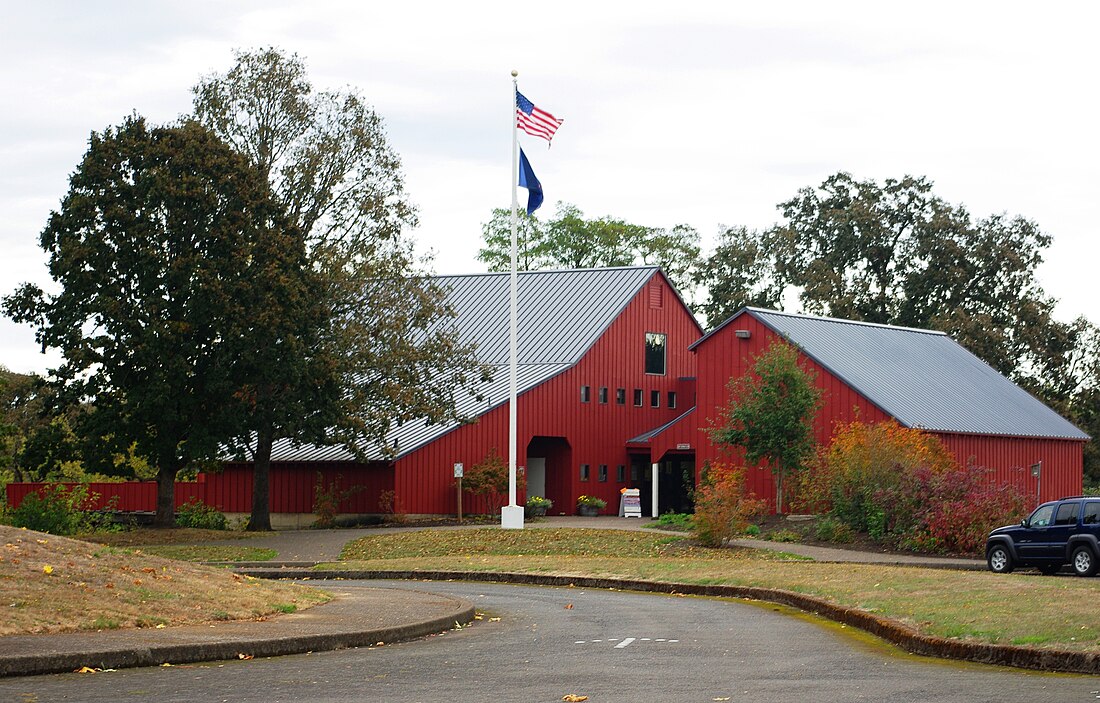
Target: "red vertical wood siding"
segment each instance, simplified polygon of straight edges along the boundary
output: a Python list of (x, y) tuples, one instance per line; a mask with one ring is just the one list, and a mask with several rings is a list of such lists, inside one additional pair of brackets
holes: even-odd
[[(157, 486), (156, 482), (134, 482), (115, 483), (90, 483), (86, 484), (66, 483), (60, 484), (70, 489), (75, 486), (85, 486), (89, 496), (94, 496), (85, 507), (90, 510), (106, 509), (114, 499), (114, 510), (129, 512), (155, 511), (156, 507)], [(8, 505), (13, 508), (18, 507), (29, 493), (37, 492), (41, 495), (43, 490), (50, 484), (44, 483), (10, 483), (6, 488)], [(205, 487), (203, 482), (178, 482), (175, 486), (175, 503), (176, 507), (194, 498), (205, 501)]]
[[(335, 484), (339, 490), (353, 490), (353, 494), (340, 503), (339, 511), (345, 513), (378, 513), (380, 493), (394, 489), (392, 465), (382, 462), (361, 463), (345, 462), (287, 462), (272, 464), (270, 471), (270, 508), (272, 513), (309, 513), (313, 511), (318, 479), (326, 489)], [(225, 512), (251, 512), (252, 474), (251, 464), (229, 464), (219, 473), (206, 475), (208, 503)]]
[[(973, 463), (992, 469), (991, 480), (1018, 486), (1029, 495), (1035, 495), (1035, 483), (1026, 468), (1040, 459), (1044, 461), (1042, 493), (1044, 500), (1080, 493), (1082, 483), (1082, 442), (1074, 441), (936, 433), (963, 465), (973, 458)], [(727, 454), (711, 442), (706, 429), (718, 421), (721, 411), (729, 402), (729, 378), (748, 373), (756, 357), (774, 341), (782, 338), (750, 314), (744, 313), (695, 348), (697, 360), (697, 425), (701, 435), (696, 459), (700, 466), (705, 462), (719, 460), (744, 463), (741, 453)], [(801, 355), (802, 367), (816, 373), (816, 385), (824, 391), (822, 407), (814, 423), (815, 440), (823, 446), (831, 443), (837, 424), (859, 420), (872, 423), (888, 420), (890, 416), (809, 357)], [(768, 469), (752, 467), (747, 473), (747, 490), (767, 500), (774, 511), (774, 479)], [(736, 338), (735, 330), (749, 330), (749, 339)]]
[[(608, 502), (606, 513), (617, 511), (620, 488), (628, 486), (629, 472), (623, 484), (616, 481), (616, 466), (630, 464), (624, 442), (680, 416), (686, 407), (678, 396), (677, 409), (667, 408), (667, 394), (686, 387), (681, 379), (695, 376), (695, 358), (686, 348), (702, 334), (698, 324), (672, 291), (662, 273), (655, 273), (649, 284), (643, 287), (594, 345), (574, 367), (518, 397), (518, 463), (526, 465), (524, 452), (533, 437), (562, 437), (569, 445), (572, 463), (555, 472), (547, 458), (547, 497), (554, 501), (552, 512), (573, 513), (578, 494), (597, 495)], [(480, 417), (476, 423), (459, 428), (396, 461), (395, 487), (411, 513), (454, 513), (453, 464), (462, 461), (467, 467), (482, 461), (491, 447), (507, 460), (508, 442), (508, 410), (506, 404)], [(667, 334), (666, 374), (659, 376), (645, 374), (644, 360), (646, 331)], [(580, 403), (580, 386), (592, 387), (591, 402)], [(615, 404), (615, 389), (626, 388), (626, 405)], [(643, 390), (643, 407), (633, 407), (633, 389)], [(650, 391), (661, 392), (661, 407), (650, 407)], [(660, 307), (655, 307), (654, 283), (664, 287)], [(598, 388), (608, 387), (608, 404), (598, 403)], [(590, 465), (589, 481), (580, 481), (580, 464)], [(608, 481), (598, 481), (600, 464), (608, 466)]]
[[(1082, 441), (936, 433), (961, 464), (971, 464), (991, 469), (991, 480), (1001, 484), (1014, 485), (1037, 503), (1080, 494), (1082, 490), (1083, 445)], [(1041, 481), (1031, 476), (1030, 465), (1042, 461)], [(1041, 488), (1041, 497), (1036, 491)]]

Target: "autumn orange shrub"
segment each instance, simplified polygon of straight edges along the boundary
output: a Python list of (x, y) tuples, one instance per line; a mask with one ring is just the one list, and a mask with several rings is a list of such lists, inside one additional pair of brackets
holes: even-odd
[(800, 493), (803, 509), (828, 515), (856, 531), (867, 533), (872, 539), (905, 548), (930, 552), (972, 552), (980, 549), (990, 528), (1008, 521), (1022, 511), (1025, 501), (1016, 488), (992, 484), (987, 469), (977, 466), (961, 467), (937, 437), (917, 429), (903, 428), (895, 422), (869, 424), (858, 421), (838, 426), (833, 443), (820, 453), (808, 471), (803, 474)]
[(692, 532), (693, 536), (702, 543), (711, 546), (721, 546), (736, 536), (744, 534), (752, 520), (763, 513), (767, 507), (766, 501), (756, 498), (755, 494), (746, 495), (744, 483), (745, 469), (741, 467), (732, 467), (721, 463), (707, 465), (695, 494), (695, 510)]

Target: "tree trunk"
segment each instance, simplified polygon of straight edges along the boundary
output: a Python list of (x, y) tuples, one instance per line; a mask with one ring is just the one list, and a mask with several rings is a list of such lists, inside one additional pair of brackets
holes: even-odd
[(247, 529), (249, 531), (271, 531), (270, 510), (270, 462), (273, 443), (273, 429), (269, 424), (260, 429), (257, 435), (257, 447), (254, 459), (252, 509)]
[(176, 457), (162, 457), (158, 463), (157, 486), (157, 498), (156, 511), (153, 526), (160, 528), (170, 528), (175, 526), (174, 512), (175, 492), (174, 488), (176, 476), (180, 467)]
[(776, 483), (776, 515), (783, 515), (783, 504), (782, 500), (783, 496), (783, 473), (782, 469), (777, 467), (775, 471)]

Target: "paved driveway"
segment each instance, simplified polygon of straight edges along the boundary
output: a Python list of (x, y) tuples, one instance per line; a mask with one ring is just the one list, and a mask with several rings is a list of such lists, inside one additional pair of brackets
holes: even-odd
[[(155, 701), (159, 703), (227, 700), (256, 703), (375, 701), (411, 702), (560, 701), (567, 694), (586, 695), (591, 703), (610, 701), (810, 701), (817, 703), (863, 700), (981, 702), (1096, 701), (1100, 681), (1089, 677), (1039, 674), (918, 658), (835, 626), (779, 612), (772, 606), (715, 600), (564, 588), (547, 588), (436, 582), (430, 589), (475, 601), (484, 619), (461, 631), (392, 646), (182, 667), (139, 669), (91, 675), (72, 674), (0, 681), (0, 701)], [(338, 589), (378, 586), (417, 589), (425, 584), (394, 582), (341, 582)]]

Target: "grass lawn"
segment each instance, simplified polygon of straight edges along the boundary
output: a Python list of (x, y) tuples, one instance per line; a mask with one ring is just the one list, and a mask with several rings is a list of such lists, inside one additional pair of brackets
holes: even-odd
[(1046, 577), (1030, 573), (1003, 575), (981, 572), (874, 565), (815, 563), (776, 553), (743, 549), (710, 549), (693, 546), (682, 536), (660, 533), (548, 528), (524, 530), (483, 529), (451, 532), (427, 531), (369, 536), (347, 544), (338, 568), (527, 572), (574, 576), (638, 578), (666, 582), (767, 587), (812, 595), (842, 606), (862, 609), (909, 625), (928, 635), (994, 643), (1100, 652), (1100, 610), (1096, 606), (1100, 578), (1083, 579), (1071, 576)]
[(166, 558), (194, 562), (253, 562), (268, 561), (277, 557), (277, 551), (273, 549), (234, 544), (212, 545), (184, 545), (155, 545), (139, 547), (142, 552)]

